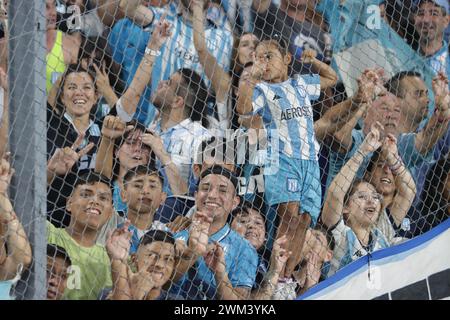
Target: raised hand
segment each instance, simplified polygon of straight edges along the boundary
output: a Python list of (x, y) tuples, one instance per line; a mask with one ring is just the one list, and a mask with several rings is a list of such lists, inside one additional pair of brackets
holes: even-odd
[(433, 90), (435, 97), (435, 104), (436, 108), (435, 112), (437, 113), (440, 122), (442, 122), (450, 119), (450, 95), (448, 87), (448, 79), (444, 73), (439, 72), (437, 76), (433, 79), (432, 84)]
[(172, 28), (171, 24), (165, 19), (167, 14), (165, 13), (164, 13), (159, 20), (155, 25), (155, 28), (150, 38), (148, 46), (150, 48), (159, 50), (162, 46), (172, 34), (171, 28)]
[(133, 125), (127, 126), (119, 117), (111, 116), (110, 115), (105, 117), (102, 128), (102, 137), (108, 138), (109, 139), (114, 140), (124, 135), (124, 133), (133, 129)]
[(79, 159), (85, 155), (94, 147), (94, 143), (90, 143), (86, 146), (77, 152), (76, 150), (79, 148), (83, 141), (85, 134), (80, 134), (74, 143), (71, 147), (66, 147), (62, 149), (58, 148), (48, 162), (47, 167), (48, 171), (54, 174), (59, 175), (64, 175), (68, 173)]
[(255, 52), (252, 52), (252, 57), (253, 63), (250, 74), (250, 80), (254, 82), (258, 82), (262, 79), (265, 72), (267, 68), (267, 63), (265, 59), (260, 61), (258, 59)]
[(109, 232), (108, 235), (105, 246), (108, 254), (111, 260), (117, 260), (126, 261), (128, 257), (131, 244), (130, 239), (131, 241), (132, 233), (128, 229), (131, 223), (128, 219), (122, 227)]
[(95, 81), (97, 88), (99, 92), (102, 96), (105, 96), (108, 91), (112, 89), (111, 85), (110, 84), (108, 75), (106, 71), (106, 65), (104, 61), (102, 64), (102, 69), (100, 70), (99, 66), (98, 66), (94, 63), (93, 62), (93, 66), (96, 72), (96, 77)]
[(224, 251), (222, 247), (218, 242), (214, 242), (210, 248), (210, 249), (204, 257), (204, 260), (209, 269), (215, 274), (216, 278), (223, 278), (226, 272), (226, 267), (225, 256)]
[(188, 245), (189, 249), (195, 253), (196, 255), (203, 256), (207, 253), (208, 249), (209, 230), (211, 226), (213, 218), (208, 214), (197, 210), (194, 214), (191, 225), (189, 233), (189, 238)]
[(367, 135), (364, 140), (361, 146), (360, 145), (360, 150), (363, 154), (367, 155), (375, 151), (381, 146), (383, 141), (382, 136), (384, 132), (384, 127), (378, 122), (376, 122), (376, 123), (372, 125), (371, 130)]
[(169, 228), (170, 229), (172, 233), (176, 233), (186, 229), (191, 225), (191, 219), (187, 217), (183, 216), (179, 215), (181, 216), (178, 216), (171, 222), (167, 224), (167, 228)]
[(7, 191), (9, 187), (11, 180), (12, 176), (14, 175), (15, 171), (10, 165), (9, 158), (10, 158), (10, 154), (8, 151), (3, 157), (0, 161), (0, 194), (5, 194)]
[(287, 237), (288, 236), (284, 235), (283, 236), (279, 238), (274, 242), (272, 251), (271, 260), (271, 265), (270, 263), (271, 268), (274, 268), (274, 271), (280, 274), (284, 268), (286, 263), (289, 258), (291, 254), (291, 252), (286, 250), (286, 249), (288, 242)]
[(387, 160), (390, 165), (391, 163), (391, 165), (396, 162), (399, 157), (400, 157), (398, 153), (397, 141), (396, 137), (392, 134), (387, 134), (386, 138), (385, 136), (384, 142), (382, 148), (382, 154), (383, 158)]
[(148, 130), (144, 133), (141, 136), (142, 143), (150, 147), (159, 159), (161, 155), (165, 153), (165, 150), (163, 142), (161, 137), (157, 134)]
[(360, 102), (369, 102), (373, 101), (374, 97), (378, 95), (382, 95), (386, 93), (386, 90), (383, 85), (383, 81), (384, 69), (366, 69), (357, 80), (358, 84), (358, 90), (354, 98)]
[(300, 60), (301, 62), (305, 64), (309, 64), (313, 62), (316, 59), (317, 53), (315, 50), (311, 49), (306, 49), (304, 50), (303, 51)]

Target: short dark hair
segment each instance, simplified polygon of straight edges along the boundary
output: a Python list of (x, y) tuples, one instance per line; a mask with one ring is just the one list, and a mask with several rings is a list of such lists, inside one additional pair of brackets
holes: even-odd
[(109, 179), (105, 176), (96, 172), (92, 169), (89, 170), (89, 171), (77, 176), (73, 189), (75, 191), (76, 188), (80, 185), (92, 185), (96, 183), (103, 183), (108, 186), (111, 191), (112, 189), (112, 184), (110, 179)]
[(415, 13), (417, 13), (423, 3), (431, 3), (438, 7), (440, 7), (442, 12), (443, 16), (446, 16), (447, 14), (446, 8), (441, 6), (442, 5), (437, 4), (434, 0), (418, 0), (417, 5), (416, 3), (416, 8)]
[(242, 215), (243, 213), (248, 214), (249, 214), (249, 210), (253, 210), (259, 212), (262, 217), (265, 223), (266, 219), (263, 213), (263, 206), (259, 206), (256, 204), (252, 202), (245, 200), (241, 203), (241, 204), (232, 211), (231, 214), (232, 219), (236, 218), (238, 215)]
[[(113, 154), (118, 150), (119, 150), (128, 137), (132, 134), (137, 130), (144, 132), (147, 130), (146, 126), (142, 123), (134, 119), (126, 123), (126, 126), (133, 126), (133, 129), (125, 132), (122, 136), (115, 139), (114, 143), (114, 147)], [(117, 178), (119, 174), (120, 166), (118, 159), (114, 156), (113, 167), (113, 180)], [(149, 146), (143, 144), (141, 148), (146, 148), (150, 150), (149, 161), (149, 165), (155, 165), (156, 160), (155, 156), (153, 152)]]
[(153, 242), (163, 242), (175, 245), (175, 240), (173, 236), (170, 232), (159, 230), (149, 230), (142, 238), (140, 241), (139, 246), (144, 246), (152, 243)]
[(409, 77), (417, 77), (423, 79), (422, 75), (418, 72), (412, 71), (403, 71), (396, 74), (385, 83), (385, 88), (391, 93), (400, 98), (404, 96), (401, 83), (404, 78)]
[(199, 183), (199, 185), (202, 179), (211, 174), (221, 175), (225, 177), (231, 181), (234, 187), (235, 192), (237, 191), (238, 181), (234, 173), (233, 173), (227, 169), (219, 165), (213, 165), (213, 166), (204, 171), (200, 176)]
[(148, 165), (139, 165), (133, 168), (128, 170), (124, 176), (123, 181), (125, 185), (129, 181), (136, 176), (147, 175), (156, 175), (159, 179), (161, 183), (162, 187), (164, 184), (164, 178), (159, 171), (154, 165), (150, 164)]
[(67, 252), (64, 248), (59, 246), (55, 244), (47, 244), (47, 255), (48, 257), (57, 258), (63, 259), (66, 265), (67, 266), (71, 266), (72, 264), (70, 257)]
[(202, 78), (198, 73), (191, 69), (183, 68), (177, 71), (180, 73), (182, 79), (176, 90), (176, 95), (184, 98), (185, 104), (185, 110), (191, 120), (194, 121), (200, 122), (204, 127), (208, 127), (207, 110), (208, 90)]
[(281, 34), (276, 33), (272, 35), (273, 36), (269, 39), (263, 40), (262, 41), (258, 43), (258, 46), (262, 44), (275, 44), (282, 55), (283, 57), (287, 55), (289, 52), (289, 50), (286, 42), (283, 38)]

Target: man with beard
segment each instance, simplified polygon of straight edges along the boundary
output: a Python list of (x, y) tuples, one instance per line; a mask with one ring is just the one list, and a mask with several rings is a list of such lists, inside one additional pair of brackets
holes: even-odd
[(151, 131), (160, 136), (163, 142), (165, 150), (170, 154), (172, 162), (175, 164), (179, 171), (182, 179), (187, 182), (191, 173), (194, 157), (202, 141), (208, 140), (211, 136), (206, 128), (207, 124), (206, 115), (206, 104), (207, 90), (199, 74), (190, 69), (181, 69), (176, 72), (166, 81), (161, 81), (153, 97), (153, 104), (160, 112), (159, 116), (150, 127)]
[[(441, 72), (433, 81), (433, 91), (436, 103), (436, 111), (430, 119), (424, 129), (418, 132), (403, 132), (399, 131), (399, 123), (401, 112), (401, 106), (407, 100), (397, 97), (389, 91), (375, 97), (372, 101), (368, 101), (367, 108), (362, 108), (355, 112), (353, 118), (338, 131), (334, 135), (334, 147), (330, 155), (330, 164), (327, 185), (329, 185), (334, 177), (344, 165), (354, 154), (368, 132), (372, 125), (376, 125), (380, 131), (386, 135), (391, 134), (397, 138), (397, 142), (399, 154), (404, 162), (406, 167), (411, 173), (416, 182), (417, 181), (418, 169), (425, 163), (432, 162), (432, 152), (433, 148), (438, 141), (446, 133), (448, 126), (448, 120), (450, 116), (450, 96), (447, 89), (448, 81)], [(358, 178), (362, 178), (369, 159), (371, 155), (365, 159), (358, 173)], [(363, 129), (356, 129), (355, 126), (360, 118), (363, 118)], [(419, 104), (425, 104), (425, 100)], [(381, 88), (377, 91), (382, 92)]]
[(446, 28), (449, 24), (450, 18), (449, 4), (448, 0), (419, 0), (417, 10), (414, 16), (414, 25), (416, 30), (419, 35), (419, 49), (422, 55), (427, 59), (427, 63), (435, 73), (442, 72), (446, 74), (448, 79), (450, 76), (450, 56), (448, 47), (449, 45), (444, 38), (444, 33)]
[[(208, 89), (211, 83), (204, 74), (193, 40), (192, 12), (190, 0), (181, 0), (179, 3), (178, 14), (174, 15), (169, 9), (157, 9), (153, 7), (147, 8), (148, 23), (142, 26), (129, 19), (122, 19), (114, 25), (109, 36), (108, 42), (113, 52), (113, 60), (122, 65), (122, 79), (129, 85), (145, 52), (145, 46), (155, 26), (155, 21), (164, 15), (172, 25), (172, 34), (160, 51), (152, 51), (148, 53), (157, 57), (154, 66), (150, 83), (140, 101), (136, 115), (139, 121), (148, 125), (154, 118), (156, 109), (149, 103), (150, 97), (157, 89), (158, 84), (163, 80), (168, 80), (178, 69), (187, 68), (193, 70), (204, 79)], [(205, 34), (207, 40), (207, 49), (216, 59), (220, 67), (227, 72), (230, 66), (233, 37), (230, 31), (217, 28), (207, 20)], [(209, 0), (204, 2), (204, 11), (208, 6)]]

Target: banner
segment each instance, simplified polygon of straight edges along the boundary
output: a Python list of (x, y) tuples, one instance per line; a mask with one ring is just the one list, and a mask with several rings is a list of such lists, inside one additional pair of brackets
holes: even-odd
[(450, 218), (432, 230), (418, 237), (395, 246), (375, 252), (371, 255), (366, 256), (348, 265), (331, 277), (316, 286), (297, 299), (301, 300), (341, 300), (345, 299), (358, 300), (374, 299), (379, 300), (403, 300), (407, 299), (420, 300), (450, 299)]

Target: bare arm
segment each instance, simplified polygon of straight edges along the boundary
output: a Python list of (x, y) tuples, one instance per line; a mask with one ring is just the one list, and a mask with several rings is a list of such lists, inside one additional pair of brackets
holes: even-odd
[(216, 94), (217, 101), (221, 102), (225, 101), (229, 92), (231, 84), (231, 78), (228, 73), (224, 71), (217, 61), (215, 57), (211, 54), (207, 48), (204, 26), (204, 19), (203, 0), (197, 0), (192, 8), (193, 12), (194, 42), (195, 47), (198, 53), (200, 62), (207, 76), (211, 81), (212, 86)]
[(150, 147), (160, 161), (165, 170), (168, 180), (171, 189), (174, 195), (179, 195), (187, 193), (188, 189), (187, 183), (185, 181), (181, 176), (177, 167), (172, 161), (170, 155), (166, 151), (163, 144), (161, 137), (155, 133), (148, 132), (142, 135), (142, 142)]
[(257, 13), (263, 13), (267, 11), (270, 5), (271, 1), (272, 0), (253, 0), (252, 7)]
[(450, 117), (450, 93), (448, 87), (448, 80), (445, 74), (439, 73), (433, 80), (432, 85), (435, 98), (435, 112), (429, 121), (424, 130), (418, 133), (416, 137), (415, 147), (422, 155), (426, 155), (430, 151), (431, 151), (436, 143), (447, 131)]
[(358, 102), (352, 99), (348, 99), (336, 105), (331, 108), (318, 120), (314, 124), (314, 128), (316, 137), (319, 141), (323, 141), (327, 136), (332, 135), (337, 131), (354, 116), (354, 113), (360, 106)]
[(99, 147), (97, 151), (96, 162), (95, 167), (95, 171), (105, 176), (105, 177), (112, 178), (113, 170), (113, 155), (115, 139), (119, 138), (124, 134), (126, 129), (130, 130), (134, 127), (130, 126), (125, 128), (126, 124), (118, 117), (110, 116), (106, 116), (103, 122), (102, 134)]
[(396, 225), (400, 226), (412, 203), (416, 194), (416, 185), (409, 171), (405, 166), (401, 158), (398, 154), (397, 144), (397, 140), (393, 135), (389, 134), (386, 138), (382, 149), (391, 171), (394, 177), (396, 189), (397, 191), (390, 208), (390, 212)]
[[(123, 101), (122, 106), (127, 113), (132, 116), (135, 112), (141, 96), (150, 80), (154, 64), (156, 59), (156, 55), (145, 54), (140, 63), (130, 85), (121, 98)], [(169, 22), (165, 20), (165, 16), (162, 16), (155, 27), (155, 29), (147, 45), (147, 49), (148, 49), (158, 52), (162, 46), (171, 34), (171, 27)]]
[(308, 49), (303, 51), (301, 59), (303, 63), (311, 63), (312, 71), (318, 73), (320, 77), (320, 82), (321, 90), (325, 90), (327, 88), (332, 87), (337, 83), (338, 79), (336, 72), (330, 66), (316, 58), (317, 52), (310, 49)]
[(108, 234), (108, 236), (105, 245), (106, 250), (111, 262), (112, 282), (113, 282), (112, 299), (115, 300), (129, 300), (132, 298), (128, 270), (127, 261), (129, 254), (130, 247), (131, 233), (128, 229), (131, 223), (127, 220), (121, 228), (116, 229)]
[(373, 126), (371, 132), (366, 137), (363, 143), (359, 149), (354, 155), (344, 166), (335, 177), (331, 183), (326, 197), (322, 213), (322, 221), (328, 228), (335, 226), (341, 219), (344, 206), (344, 199), (346, 194), (351, 187), (356, 175), (366, 156), (380, 147), (381, 145), (380, 135), (382, 130), (382, 125), (378, 123)]
[(119, 1), (115, 0), (114, 1), (108, 0), (95, 0), (97, 4), (97, 13), (102, 23), (111, 28), (116, 22), (125, 17), (130, 18), (135, 23), (142, 26), (146, 26), (152, 22), (154, 18), (153, 11), (141, 4), (142, 0), (123, 0)]
[(0, 279), (11, 279), (15, 277), (17, 272), (17, 268), (19, 264), (22, 264), (24, 268), (28, 267), (31, 263), (32, 257), (32, 252), (26, 233), (14, 212), (9, 199), (6, 194), (0, 194), (0, 219), (3, 221), (0, 221), (0, 239), (4, 239), (4, 243), (0, 243), (2, 250), (7, 246), (9, 251), (8, 254), (0, 266)]
[(287, 260), (290, 257), (291, 253), (286, 251), (285, 247), (287, 243), (287, 239), (286, 234), (276, 240), (273, 246), (270, 264), (269, 271), (265, 275), (263, 284), (260, 289), (256, 292), (252, 292), (251, 297), (254, 300), (271, 300), (275, 290), (276, 285), (279, 281), (280, 275), (284, 268)]
[[(0, 158), (2, 158), (6, 153), (8, 149), (9, 122), (9, 110), (8, 93), (8, 89), (7, 85), (3, 86), (2, 85), (3, 93), (3, 114), (1, 115), (0, 134)], [(4, 81), (7, 81), (6, 76), (6, 74), (0, 68), (0, 77), (3, 77)]]
[(111, 260), (111, 270), (113, 286), (112, 293), (112, 300), (131, 300), (132, 298), (131, 290), (130, 285), (130, 281), (128, 275), (128, 267), (124, 261), (118, 260)]
[(358, 121), (364, 113), (366, 108), (361, 108), (355, 112), (355, 113), (338, 131), (334, 133), (332, 142), (331, 146), (334, 151), (343, 154), (347, 153), (352, 147), (353, 140), (352, 135), (352, 131), (355, 127)]

